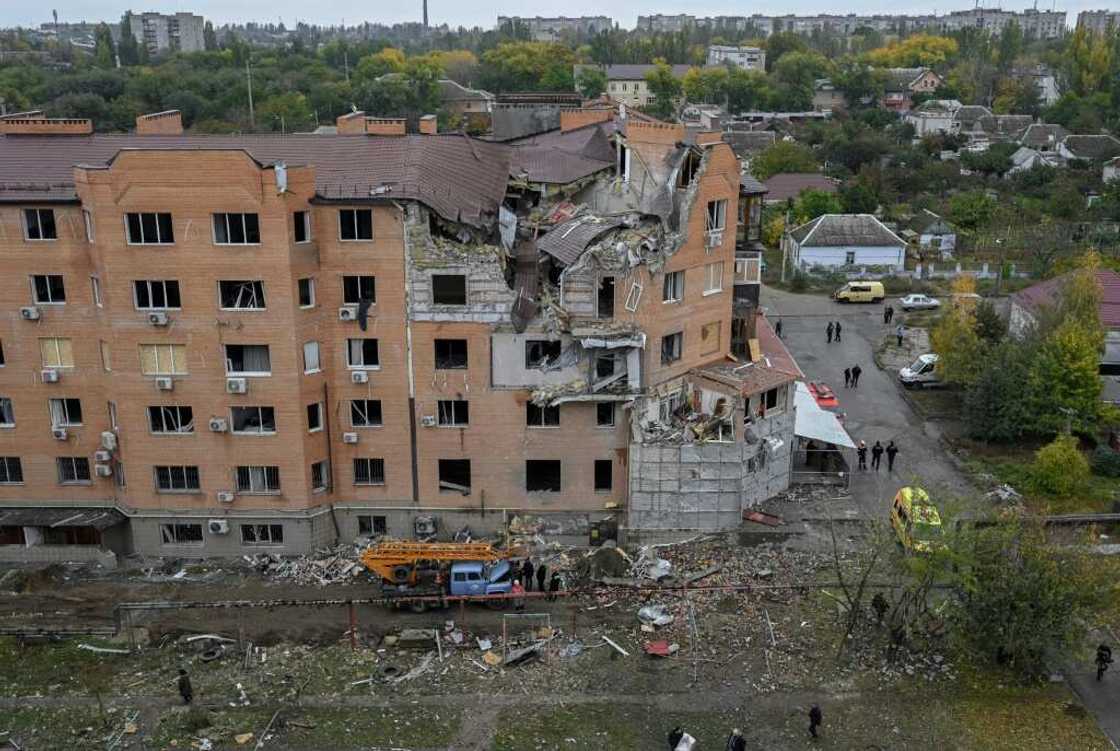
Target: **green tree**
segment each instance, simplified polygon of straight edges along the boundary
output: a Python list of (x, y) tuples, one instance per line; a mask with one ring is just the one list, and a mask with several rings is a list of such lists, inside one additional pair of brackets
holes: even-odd
[(794, 214), (799, 225), (826, 214), (840, 214), (843, 210), (840, 200), (836, 194), (814, 189), (807, 189), (801, 191), (795, 205)]
[(298, 92), (287, 92), (270, 97), (260, 104), (257, 109), (257, 122), (272, 131), (281, 132), (306, 131), (314, 127), (314, 115), (305, 96)]
[(760, 109), (771, 96), (772, 92), (766, 75), (760, 71), (735, 68), (729, 72), (726, 85), (726, 105), (729, 112), (737, 113)]
[(982, 191), (970, 191), (953, 195), (949, 204), (949, 213), (951, 220), (964, 229), (977, 229), (984, 226), (991, 220), (996, 208), (996, 201)]
[(403, 72), (406, 59), (403, 52), (395, 48), (387, 47), (376, 53), (362, 58), (355, 67), (354, 79), (357, 84), (371, 81), (389, 73), (398, 73)]
[(116, 61), (116, 47), (113, 40), (111, 32), (107, 24), (102, 23), (97, 26), (95, 33), (95, 45), (94, 58), (97, 65), (103, 68), (110, 68), (115, 67)]
[(874, 213), (879, 205), (879, 198), (872, 189), (860, 179), (848, 183), (839, 190), (843, 213), (866, 214)]
[(655, 117), (666, 118), (672, 114), (675, 108), (675, 104), (682, 91), (682, 84), (673, 74), (671, 67), (662, 58), (655, 61), (655, 67), (644, 75), (650, 93), (654, 98), (648, 109)]
[(728, 68), (722, 67), (704, 68), (692, 67), (681, 80), (682, 90), (688, 102), (722, 104), (728, 99), (728, 87), (730, 76)]
[(1098, 374), (1102, 336), (1099, 329), (1094, 330), (1076, 319), (1066, 319), (1047, 335), (1040, 345), (1038, 355), (1031, 372), (1030, 391), (1034, 399), (1035, 431), (1044, 434), (1053, 434), (1065, 429), (1068, 424), (1074, 431), (1083, 432), (1094, 430), (1100, 413), (1100, 398), (1101, 382)]
[(974, 319), (976, 332), (979, 337), (990, 344), (999, 344), (1002, 340), (1006, 331), (1006, 326), (990, 299), (985, 298), (979, 301), (974, 308)]
[(1079, 449), (1077, 438), (1068, 434), (1060, 434), (1051, 442), (1037, 451), (1031, 470), (1032, 482), (1036, 490), (1060, 498), (1067, 498), (1084, 489), (1090, 474), (1090, 467), (1087, 459)]
[(1072, 92), (1080, 96), (1089, 95), (1101, 89), (1106, 80), (1113, 62), (1113, 48), (1109, 39), (1104, 35), (1095, 33), (1080, 25), (1069, 38), (1065, 54), (1061, 58), (1064, 65), (1065, 77)]
[(973, 312), (971, 306), (957, 304), (950, 307), (937, 322), (930, 333), (930, 341), (932, 350), (939, 355), (938, 370), (941, 377), (946, 383), (969, 386), (977, 382), (983, 369), (986, 352), (985, 342), (977, 335)]
[(803, 37), (795, 32), (786, 32), (775, 29), (774, 33), (767, 37), (764, 43), (766, 51), (766, 71), (772, 71), (777, 63), (788, 53), (806, 51), (808, 47)]
[(975, 439), (1004, 443), (1015, 441), (1029, 433), (1033, 425), (1032, 400), (1029, 392), (1031, 367), (1034, 359), (1035, 347), (1015, 341), (1005, 341), (989, 351), (981, 365), (982, 369), (964, 395), (965, 415), (969, 433)]
[(874, 70), (866, 64), (854, 58), (848, 57), (843, 59), (837, 64), (836, 69), (831, 78), (832, 83), (842, 92), (849, 107), (859, 107), (862, 100), (867, 99), (875, 102), (882, 96), (885, 84), (882, 74)]
[(814, 81), (826, 76), (832, 71), (828, 60), (823, 56), (814, 52), (792, 51), (782, 56), (774, 65), (771, 73), (779, 85), (809, 90), (811, 98)]
[(513, 42), (504, 42), (482, 54), (480, 78), (483, 88), (497, 92), (539, 90), (549, 85), (559, 87), (566, 83), (569, 91), (573, 89), (572, 67), (576, 61), (575, 53), (565, 45), (540, 42), (517, 41)]
[(210, 21), (206, 21), (204, 27), (203, 33), (205, 50), (210, 51), (217, 50), (219, 46), (216, 34), (213, 26)]
[(997, 48), (997, 64), (1001, 72), (1006, 72), (1013, 66), (1023, 49), (1023, 32), (1016, 20), (1012, 19), (1001, 31)]
[(812, 150), (805, 146), (792, 141), (778, 141), (761, 152), (756, 158), (751, 161), (751, 172), (757, 179), (764, 180), (775, 174), (814, 172), (818, 171), (818, 164)]
[(597, 98), (605, 91), (608, 83), (606, 74), (603, 70), (596, 68), (583, 68), (580, 72), (577, 81), (577, 85), (581, 94), (588, 99)]
[(139, 47), (132, 29), (132, 15), (130, 11), (126, 11), (122, 18), (120, 29), (120, 42), (118, 46), (118, 52), (122, 66), (129, 66), (139, 64), (140, 60)]

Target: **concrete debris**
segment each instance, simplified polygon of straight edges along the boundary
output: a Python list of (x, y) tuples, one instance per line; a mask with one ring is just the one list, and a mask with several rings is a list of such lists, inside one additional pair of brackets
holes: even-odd
[(248, 732), (234, 735), (235, 742), (239, 745), (244, 745), (252, 741), (254, 737), (254, 733)]
[(428, 671), (431, 667), (437, 656), (436, 652), (428, 652), (421, 661), (421, 663), (406, 673), (394, 679), (393, 683), (401, 683), (417, 677)]
[(1023, 502), (1023, 496), (1011, 486), (1007, 484), (1000, 484), (987, 493), (985, 497), (992, 502), (1013, 505), (1021, 505)]
[(559, 649), (558, 653), (561, 658), (569, 659), (577, 657), (584, 652), (584, 647), (583, 642), (577, 639), (575, 639), (570, 642)]
[(637, 617), (642, 623), (657, 626), (665, 626), (671, 624), (675, 617), (669, 613), (665, 605), (648, 605), (638, 610)]
[(283, 557), (270, 553), (242, 556), (243, 560), (262, 574), (272, 578), (288, 580), (301, 585), (314, 585), (325, 586), (349, 581), (366, 573), (366, 569), (359, 563), (359, 555), (368, 546), (369, 540), (352, 543), (343, 543), (331, 548), (318, 550), (314, 555), (291, 557)]

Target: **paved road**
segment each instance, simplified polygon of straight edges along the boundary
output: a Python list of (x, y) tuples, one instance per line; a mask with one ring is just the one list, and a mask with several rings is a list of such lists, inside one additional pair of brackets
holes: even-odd
[[(832, 386), (840, 401), (840, 410), (845, 413), (845, 426), (855, 441), (864, 440), (870, 448), (877, 439), (885, 446), (892, 439), (900, 449), (894, 473), (887, 473), (885, 455), (881, 472), (858, 472), (853, 475), (851, 503), (832, 503), (832, 514), (883, 516), (896, 490), (906, 484), (920, 484), (938, 499), (971, 496), (975, 491), (968, 479), (955, 466), (940, 443), (937, 426), (924, 422), (915, 414), (901, 394), (894, 374), (881, 372), (874, 363), (873, 350), (889, 330), (882, 321), (883, 305), (841, 305), (823, 296), (794, 294), (764, 287), (760, 301), (771, 322), (781, 317), (785, 342), (809, 380), (821, 380)], [(843, 370), (856, 364), (863, 368), (858, 389), (844, 389)], [(825, 329), (829, 320), (843, 322), (842, 342), (827, 344)]]
[(1067, 669), (1064, 673), (1068, 683), (1088, 710), (1092, 713), (1101, 729), (1109, 738), (1115, 748), (1120, 748), (1120, 712), (1116, 711), (1120, 704), (1120, 673), (1113, 664), (1100, 683), (1096, 681), (1095, 668), (1090, 662), (1085, 665)]

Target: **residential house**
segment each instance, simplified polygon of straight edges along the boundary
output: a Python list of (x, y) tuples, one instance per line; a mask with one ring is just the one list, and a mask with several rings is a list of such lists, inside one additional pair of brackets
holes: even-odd
[(927, 258), (927, 254), (932, 252), (942, 260), (951, 259), (955, 250), (957, 241), (957, 230), (953, 225), (939, 215), (926, 209), (922, 209), (914, 215), (906, 225), (905, 232), (911, 236), (921, 258)]
[(712, 66), (729, 64), (744, 70), (765, 70), (766, 52), (758, 47), (747, 46), (710, 45), (707, 49), (707, 65)]
[[(607, 88), (606, 93), (612, 100), (629, 106), (644, 107), (653, 103), (654, 97), (650, 92), (646, 80), (646, 74), (654, 70), (656, 65), (626, 64), (602, 66), (582, 65), (574, 66), (575, 81), (579, 80), (580, 71), (589, 68), (598, 68), (604, 72), (607, 78)], [(671, 65), (673, 75), (679, 78), (684, 76), (692, 66), (684, 65)]]
[(883, 96), (880, 101), (880, 106), (894, 111), (903, 112), (910, 110), (912, 105), (912, 97), (916, 94), (931, 94), (943, 84), (943, 79), (930, 69), (923, 67), (915, 68), (885, 68), (886, 78)]
[(1042, 152), (1052, 152), (1057, 151), (1059, 144), (1068, 134), (1065, 128), (1058, 124), (1038, 123), (1032, 123), (1026, 129), (1018, 141), (1022, 146)]
[(930, 99), (915, 107), (905, 114), (903, 119), (914, 127), (916, 137), (921, 138), (929, 135), (946, 134), (954, 132), (955, 116), (962, 106), (960, 101), (953, 99)]
[(803, 190), (814, 190), (829, 193), (838, 193), (838, 181), (819, 173), (780, 173), (772, 176), (763, 182), (767, 191), (765, 202), (769, 204), (785, 202), (789, 200), (796, 200)]
[(782, 240), (784, 256), (792, 267), (807, 270), (818, 268), (835, 269), (863, 267), (893, 272), (904, 268), (907, 243), (871, 214), (826, 214), (786, 232)]
[(1054, 151), (1046, 151), (1022, 146), (1010, 156), (1011, 165), (1006, 174), (1008, 176), (1042, 166), (1056, 168), (1065, 166), (1065, 161)]
[(741, 126), (730, 126), (724, 133), (724, 140), (730, 144), (739, 158), (749, 167), (752, 159), (760, 153), (771, 146), (776, 142), (778, 135), (774, 130), (759, 130), (745, 129)]
[(814, 85), (812, 102), (813, 110), (820, 112), (830, 112), (846, 109), (847, 103), (844, 95), (828, 78), (816, 79)]
[(1058, 152), (1064, 159), (1074, 159), (1097, 163), (1108, 161), (1120, 155), (1120, 140), (1111, 135), (1100, 134), (1098, 135), (1068, 135), (1059, 142)]
[(451, 79), (439, 79), (438, 83), (439, 87), (442, 108), (453, 114), (464, 115), (471, 115), (491, 112), (495, 101), (495, 96), (488, 92), (478, 89), (469, 88)]

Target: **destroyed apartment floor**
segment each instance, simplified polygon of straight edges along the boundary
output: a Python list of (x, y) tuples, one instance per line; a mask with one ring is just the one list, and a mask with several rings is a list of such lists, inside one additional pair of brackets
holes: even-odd
[[(859, 748), (894, 737), (892, 748), (929, 748), (935, 736), (943, 748), (1104, 748), (1089, 720), (1064, 711), (1070, 699), (1061, 687), (1016, 689), (979, 681), (936, 650), (885, 661), (882, 633), (871, 626), (857, 636), (850, 661), (834, 661), (840, 628), (836, 602), (816, 589), (763, 589), (830, 579), (830, 565), (819, 553), (795, 553), (769, 545), (741, 547), (728, 535), (622, 554), (610, 548), (565, 551), (552, 558), (573, 582), (607, 578), (592, 594), (551, 602), (530, 599), (523, 612), (548, 614), (551, 630), (533, 632), (510, 618), (511, 645), (501, 642), (503, 612), (476, 606), (417, 614), (359, 607), (357, 650), (350, 646), (345, 608), (172, 612), (143, 621), (151, 640), (138, 654), (98, 653), (79, 645), (122, 650), (122, 641), (79, 637), (57, 643), (20, 647), (10, 638), (0, 639), (0, 726), (28, 748), (103, 748), (109, 732), (122, 734), (121, 748), (193, 748), (252, 748), (277, 709), (282, 711), (264, 748), (365, 748), (376, 746), (422, 749), (654, 748), (673, 724), (681, 723), (707, 747), (718, 747), (731, 726), (743, 727), (756, 747), (800, 747), (807, 703), (822, 702), (832, 748)], [(7, 626), (90, 609), (85, 596), (122, 600), (369, 596), (372, 588), (367, 579), (323, 587), (262, 578), (243, 569), (214, 576), (198, 571), (174, 581), (84, 580), (74, 571), (51, 586), (0, 597), (0, 625)], [(639, 591), (628, 585), (644, 569), (696, 587), (750, 583), (757, 587), (750, 593)], [(173, 680), (179, 665), (191, 672), (197, 710), (179, 708)], [(1076, 745), (1047, 742), (1014, 745), (1045, 721), (1049, 739), (1077, 733)], [(644, 629), (637, 612), (645, 606), (673, 622)], [(644, 646), (661, 641), (678, 646), (671, 657), (649, 657)], [(103, 730), (93, 695), (104, 695), (111, 727)], [(502, 664), (510, 653), (530, 647), (522, 662)], [(225, 645), (214, 660), (202, 655), (217, 644)], [(225, 641), (197, 640), (205, 633), (219, 633)], [(135, 733), (120, 733), (136, 712)], [(1008, 705), (1021, 708), (1022, 715), (1000, 715)], [(688, 601), (695, 615), (695, 633), (689, 628)]]

